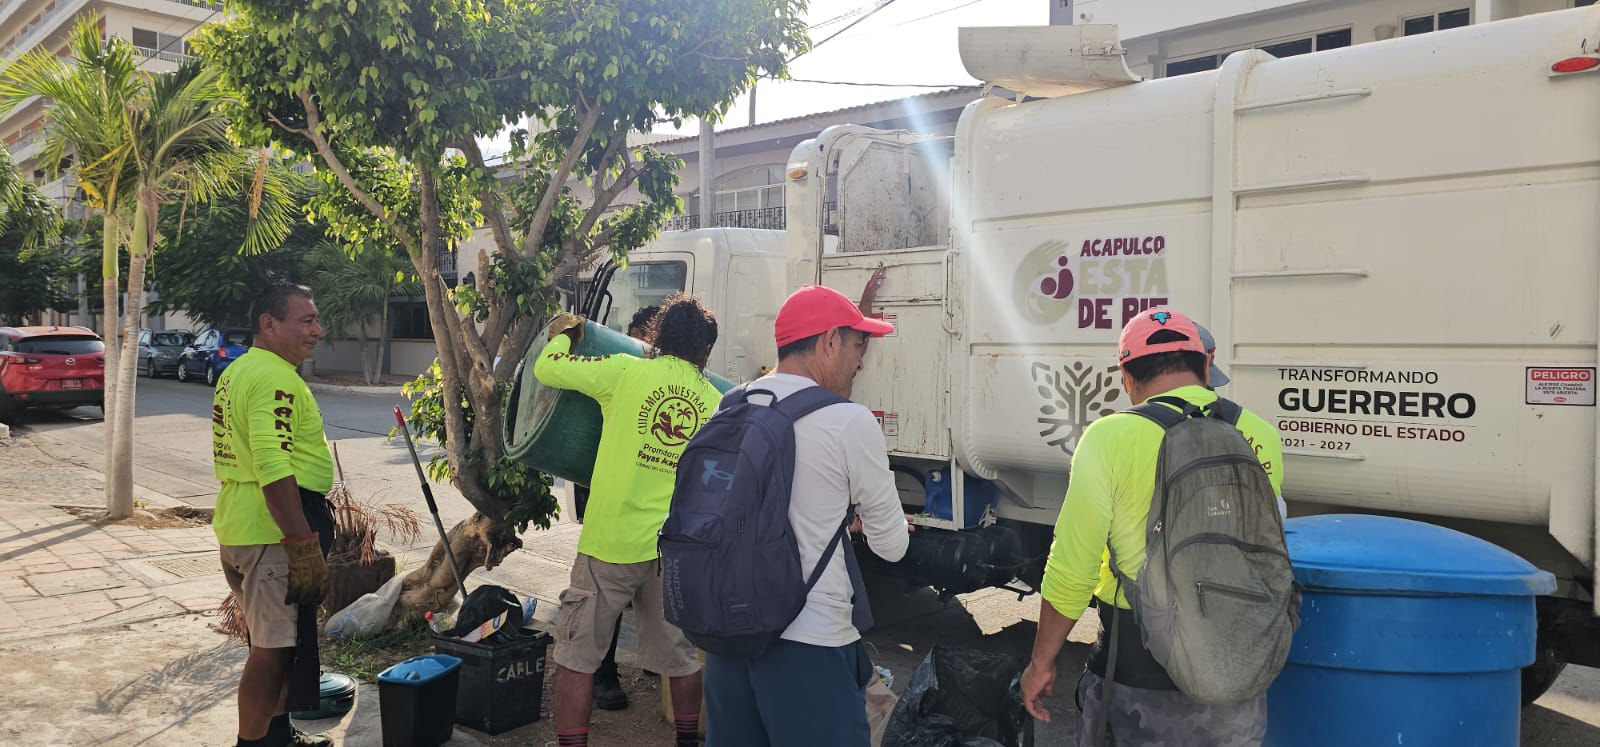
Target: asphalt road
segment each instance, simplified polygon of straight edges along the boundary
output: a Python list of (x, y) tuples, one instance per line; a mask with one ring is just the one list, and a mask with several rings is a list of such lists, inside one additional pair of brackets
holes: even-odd
[[(1034, 632), (1039, 601), (996, 590), (964, 595), (943, 604), (928, 590), (908, 590), (893, 582), (875, 583), (872, 595), (878, 625), (867, 637), (877, 662), (893, 670), (898, 691), (933, 645), (981, 647), (1026, 657)], [(136, 405), (135, 483), (143, 487), (200, 507), (214, 504), (218, 485), (211, 472), (209, 417), (211, 390), (202, 384), (140, 379)], [(329, 437), (337, 446), (349, 487), (359, 498), (426, 511), (403, 441), (387, 436), (393, 422), (390, 406), (403, 403), (401, 397), (318, 393)], [(1523, 712), (1523, 745), (1600, 745), (1600, 670), (1571, 666), (1546, 696)], [(564, 519), (550, 530), (531, 530), (523, 535), (525, 547), (496, 570), (475, 575), (552, 602), (564, 583), (579, 528)], [(52, 455), (98, 468), (103, 458), (103, 428), (96, 409), (82, 409), (60, 413), (33, 413), (21, 430)], [(1058, 716), (1040, 734), (1040, 744), (1071, 743), (1071, 690), (1098, 627), (1091, 615), (1078, 627), (1058, 663), (1059, 681), (1050, 705)], [(472, 508), (448, 485), (433, 486), (446, 527), (469, 516)], [(419, 542), (401, 548), (402, 564), (413, 563), (431, 546), (431, 527)], [(539, 617), (549, 617), (554, 604), (542, 604)], [(438, 450), (424, 446), (423, 459)]]

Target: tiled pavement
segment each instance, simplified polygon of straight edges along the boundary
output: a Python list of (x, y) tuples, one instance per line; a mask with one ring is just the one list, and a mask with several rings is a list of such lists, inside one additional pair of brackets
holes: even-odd
[(0, 618), (10, 623), (0, 626), (0, 638), (18, 637), (86, 626), (128, 622), (186, 612), (214, 611), (228, 591), (216, 562), (216, 543), (210, 527), (147, 529), (116, 525), (97, 527), (60, 508), (42, 503), (0, 502)]

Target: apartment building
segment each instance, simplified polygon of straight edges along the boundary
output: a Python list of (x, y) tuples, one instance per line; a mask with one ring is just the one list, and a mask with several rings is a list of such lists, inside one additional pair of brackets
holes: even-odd
[(1204, 0), (1050, 0), (1050, 24), (1117, 24), (1131, 70), (1148, 77), (1164, 77), (1216, 69), (1230, 52), (1256, 47), (1283, 57), (1539, 13), (1595, 4), (1596, 0)]
[[(0, 0), (0, 65), (4, 65), (35, 49), (43, 49), (62, 56), (67, 54), (68, 36), (80, 17), (92, 14), (97, 17), (103, 34), (130, 40), (141, 55), (140, 68), (153, 72), (170, 72), (189, 57), (188, 37), (202, 25), (223, 16), (223, 0)], [(45, 105), (41, 100), (35, 98), (0, 119), (0, 140), (5, 143), (21, 173), (40, 185), (45, 194), (59, 202), (68, 218), (80, 218), (86, 213), (70, 171), (57, 175), (50, 174), (38, 157), (43, 146)], [(96, 325), (83, 313), (52, 314), (51, 323)], [(150, 322), (159, 327), (166, 320), (154, 319)]]

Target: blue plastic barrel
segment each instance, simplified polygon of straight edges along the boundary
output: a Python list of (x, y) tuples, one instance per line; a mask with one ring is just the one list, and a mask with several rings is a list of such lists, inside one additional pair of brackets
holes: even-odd
[(1305, 587), (1300, 621), (1285, 668), (1268, 692), (1269, 723), (1266, 744), (1299, 747), (1368, 745), (1517, 745), (1519, 740), (1520, 669), (1534, 661), (1536, 635), (1535, 596), (1555, 591), (1555, 577), (1496, 545), (1459, 532), (1416, 521), (1363, 515), (1322, 515), (1288, 520), (1285, 529), (1296, 580)]

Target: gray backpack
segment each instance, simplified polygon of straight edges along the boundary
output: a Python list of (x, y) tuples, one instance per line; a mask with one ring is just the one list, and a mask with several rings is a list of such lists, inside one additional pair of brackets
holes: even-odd
[[(1205, 410), (1175, 397), (1155, 397), (1130, 411), (1164, 427), (1146, 533), (1146, 559), (1135, 581), (1122, 574), (1113, 549), (1110, 562), (1120, 588), (1125, 588), (1148, 650), (1182, 692), (1202, 703), (1236, 703), (1264, 694), (1284, 664), (1298, 620), (1300, 591), (1293, 577), (1274, 489), (1255, 453), (1236, 426), (1243, 409), (1229, 400), (1219, 399)], [(1114, 617), (1108, 651), (1107, 684), (1116, 670), (1117, 638)]]

